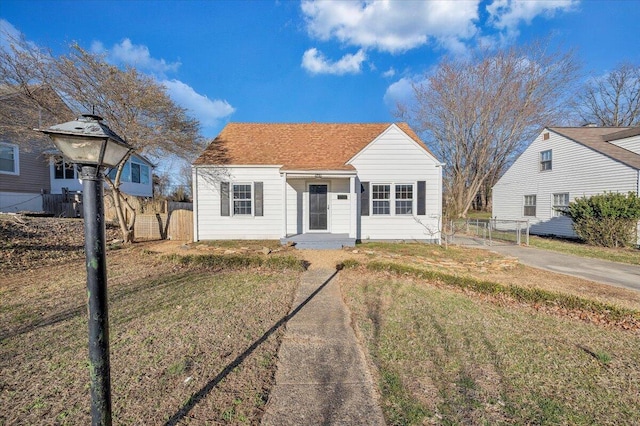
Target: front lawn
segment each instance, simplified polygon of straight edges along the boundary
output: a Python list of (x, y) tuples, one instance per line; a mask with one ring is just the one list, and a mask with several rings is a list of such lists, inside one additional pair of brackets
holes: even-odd
[[(241, 263), (236, 260), (221, 266), (220, 259), (166, 257), (133, 247), (108, 253), (109, 278), (111, 361), (114, 424), (185, 424), (258, 423), (273, 381), (277, 350), (283, 331), (281, 319), (286, 316), (291, 304), (301, 270), (283, 269), (295, 263), (290, 261)], [(87, 366), (86, 296), (84, 266), (82, 261), (46, 268), (37, 268), (0, 277), (0, 407), (0, 424), (90, 424), (89, 373)]]
[(368, 352), (369, 359), (376, 368), (386, 419), (389, 424), (440, 424), (449, 425), (488, 424), (583, 424), (616, 425), (637, 423), (640, 403), (640, 333), (582, 321), (569, 312), (538, 310), (536, 303), (519, 302), (499, 294), (493, 295), (448, 285), (438, 280), (428, 280), (411, 273), (374, 272), (364, 266), (342, 272), (340, 280), (346, 300), (353, 314), (354, 322)]

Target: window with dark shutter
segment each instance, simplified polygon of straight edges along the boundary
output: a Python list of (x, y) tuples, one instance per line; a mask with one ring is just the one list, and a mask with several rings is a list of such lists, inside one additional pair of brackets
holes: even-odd
[(229, 192), (229, 182), (221, 182), (220, 186), (221, 202), (220, 206), (221, 208), (221, 216), (230, 216)]
[(426, 215), (426, 181), (417, 181), (417, 215)]
[(360, 195), (361, 205), (361, 216), (369, 216), (369, 182), (361, 182), (361, 191)]
[(254, 184), (255, 198), (255, 216), (262, 216), (264, 215), (263, 208), (263, 182), (255, 182)]

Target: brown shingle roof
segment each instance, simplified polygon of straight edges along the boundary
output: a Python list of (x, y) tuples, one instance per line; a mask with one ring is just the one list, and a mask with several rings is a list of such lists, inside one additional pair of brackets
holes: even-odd
[[(229, 123), (209, 145), (200, 157), (195, 161), (193, 165), (279, 165), (288, 170), (353, 170), (352, 166), (345, 164), (353, 157), (389, 127), (392, 123), (342, 124), (332, 123)], [(427, 148), (413, 130), (405, 123), (395, 124), (429, 153)]]
[(614, 140), (635, 135), (640, 128), (618, 127), (548, 127), (549, 130), (559, 134), (611, 158), (636, 169), (640, 170), (640, 155), (609, 142), (607, 140)]

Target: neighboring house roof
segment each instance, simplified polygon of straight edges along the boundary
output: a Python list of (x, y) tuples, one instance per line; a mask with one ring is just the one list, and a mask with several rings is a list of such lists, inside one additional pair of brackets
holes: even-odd
[(640, 134), (640, 127), (635, 127), (631, 128), (627, 127), (548, 127), (548, 130), (552, 131), (624, 164), (636, 169), (640, 170), (640, 155), (609, 142), (609, 141), (622, 139)]
[[(354, 170), (347, 162), (392, 125), (392, 123), (281, 123), (229, 123), (208, 146), (200, 157), (195, 161), (193, 165), (278, 165), (287, 170)], [(427, 152), (431, 153), (407, 123), (396, 123), (397, 126)]]

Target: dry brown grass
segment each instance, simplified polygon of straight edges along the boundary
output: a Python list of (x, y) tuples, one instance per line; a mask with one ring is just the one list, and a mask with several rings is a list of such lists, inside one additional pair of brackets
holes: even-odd
[(637, 421), (637, 408), (640, 404), (640, 334), (540, 312), (533, 307), (511, 303), (499, 303), (494, 299), (420, 279), (358, 268), (345, 271), (340, 278), (345, 298), (353, 314), (354, 322), (378, 374), (386, 419), (389, 424), (598, 424), (606, 425), (633, 424)]
[[(299, 275), (296, 271), (280, 272), (263, 268), (223, 271), (210, 268), (185, 267), (137, 246), (110, 252), (108, 256), (109, 280), (112, 385), (114, 424), (174, 424), (257, 423), (272, 384), (277, 350), (283, 330), (281, 320), (289, 311)], [(89, 424), (85, 274), (82, 260), (62, 265), (9, 273), (0, 278), (0, 407), (0, 424)]]

